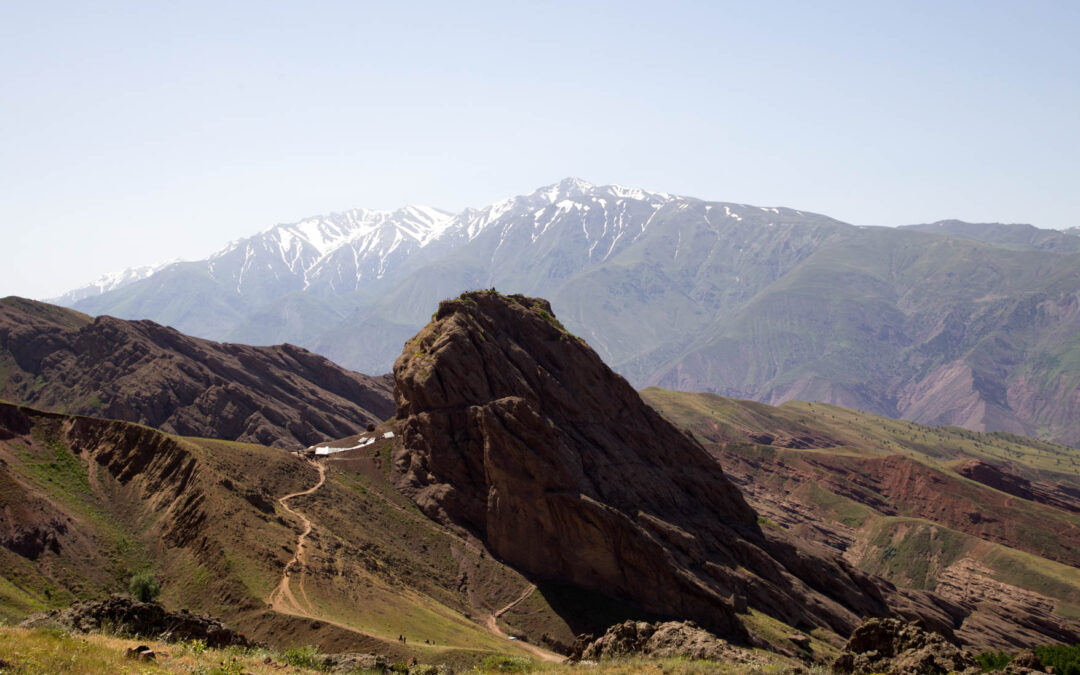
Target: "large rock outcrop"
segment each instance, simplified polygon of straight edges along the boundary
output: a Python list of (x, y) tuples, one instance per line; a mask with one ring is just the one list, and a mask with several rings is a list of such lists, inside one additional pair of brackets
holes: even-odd
[(870, 619), (858, 627), (853, 633), (840, 656), (832, 664), (833, 669), (840, 673), (886, 673), (890, 675), (940, 675), (963, 672), (980, 673), (981, 669), (972, 654), (955, 646), (939, 634), (926, 630), (914, 623), (908, 623), (895, 619)]
[(546, 301), (481, 290), (441, 304), (431, 323), (407, 344), (394, 369), (397, 416), (401, 420), (403, 442), (395, 457), (399, 487), (432, 517), (477, 535), (499, 558), (537, 579), (565, 582), (602, 592), (659, 615), (693, 620), (725, 638), (746, 637), (737, 614), (749, 605), (800, 628), (825, 627), (847, 636), (864, 616), (902, 615), (919, 618), (947, 633), (962, 619), (964, 608), (924, 593), (902, 594), (888, 583), (862, 573), (815, 545), (761, 532), (754, 513), (714, 459), (696, 441), (677, 430), (651, 408), (585, 344), (561, 328)]
[(761, 657), (746, 649), (732, 645), (690, 622), (671, 622), (654, 623), (639, 621), (626, 621), (609, 628), (602, 637), (594, 640), (587, 636), (580, 638), (571, 657), (575, 660), (599, 661), (604, 659), (639, 656), (658, 658), (679, 658), (695, 660), (707, 660), (742, 665), (761, 665)]
[(114, 595), (104, 599), (77, 603), (67, 608), (40, 612), (26, 618), (20, 625), (27, 628), (53, 627), (79, 632), (94, 632), (107, 629), (118, 634), (134, 635), (171, 640), (203, 640), (208, 647), (219, 648), (232, 645), (251, 646), (255, 643), (212, 616), (192, 613), (185, 610), (171, 612), (158, 602), (140, 602), (128, 596)]
[(292, 449), (347, 436), (392, 415), (389, 379), (346, 371), (322, 357), (292, 345), (260, 347), (221, 343), (190, 337), (149, 321), (127, 321), (106, 316), (93, 319), (77, 312), (11, 296), (0, 301), (0, 398), (47, 410), (109, 418), (149, 425), (174, 434), (244, 441)]

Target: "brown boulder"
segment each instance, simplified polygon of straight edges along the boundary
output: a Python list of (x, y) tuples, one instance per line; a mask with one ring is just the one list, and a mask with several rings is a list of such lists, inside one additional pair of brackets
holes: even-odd
[(979, 673), (978, 664), (970, 653), (956, 646), (937, 633), (925, 630), (916, 623), (890, 618), (881, 619), (873, 618), (867, 620), (854, 631), (840, 656), (832, 664), (833, 669), (841, 673), (886, 673), (890, 675), (941, 675), (973, 669)]
[(1032, 649), (1027, 649), (1021, 651), (1015, 655), (1009, 665), (1015, 668), (1023, 668), (1032, 671), (1042, 671), (1042, 666), (1041, 659)]
[(798, 648), (803, 651), (811, 651), (811, 640), (808, 636), (800, 634), (794, 634), (789, 636), (788, 635), (788, 640)]
[(213, 617), (183, 611), (173, 612), (167, 610), (158, 602), (143, 603), (124, 595), (114, 595), (102, 600), (77, 603), (65, 609), (39, 612), (26, 618), (19, 626), (27, 628), (55, 627), (82, 633), (100, 631), (106, 628), (118, 634), (134, 635), (159, 638), (165, 640), (204, 640), (209, 647), (218, 648), (233, 645), (250, 646), (254, 644), (244, 636)]
[(576, 660), (598, 661), (604, 659), (632, 656), (644, 656), (656, 658), (682, 658), (696, 660), (708, 660), (728, 663), (749, 664), (758, 662), (751, 651), (732, 645), (699, 627), (692, 622), (673, 622), (653, 623), (637, 621), (627, 621), (609, 628), (603, 636), (597, 639), (580, 641), (572, 658)]
[(126, 658), (147, 662), (151, 662), (156, 661), (156, 653), (146, 645), (141, 645), (137, 647), (127, 649), (125, 653)]

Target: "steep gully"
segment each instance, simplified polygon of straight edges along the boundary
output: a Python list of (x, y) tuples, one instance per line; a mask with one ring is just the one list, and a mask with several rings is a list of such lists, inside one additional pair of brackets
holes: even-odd
[[(322, 463), (312, 461), (308, 462), (319, 472), (319, 481), (309, 489), (284, 495), (277, 500), (283, 509), (301, 521), (303, 525), (302, 531), (298, 535), (294, 557), (285, 567), (278, 585), (267, 597), (266, 602), (276, 611), (283, 614), (318, 620), (354, 632), (358, 632), (354, 628), (334, 621), (318, 614), (307, 595), (303, 585), (307, 563), (306, 541), (313, 528), (313, 522), (302, 513), (290, 507), (287, 502), (293, 498), (313, 494), (325, 484), (326, 476), (326, 466)], [(504, 607), (492, 613), (485, 621), (485, 627), (498, 637), (505, 639), (509, 638), (497, 625), (498, 618), (515, 607), (537, 589), (535, 585), (530, 584), (519, 597)], [(561, 662), (564, 657), (523, 641), (518, 641), (518, 646), (542, 660), (550, 662)], [(290, 582), (295, 574), (298, 581), (298, 593), (303, 599), (303, 605), (292, 591)]]

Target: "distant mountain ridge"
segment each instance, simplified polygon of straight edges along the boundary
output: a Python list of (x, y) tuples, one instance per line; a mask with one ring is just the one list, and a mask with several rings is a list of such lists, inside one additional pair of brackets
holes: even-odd
[(904, 226), (905, 228), (919, 231), (960, 237), (1018, 249), (1032, 249), (1072, 253), (1080, 251), (1080, 228), (1073, 228), (1063, 231), (1042, 229), (1026, 224), (978, 223), (969, 223), (957, 220), (944, 220), (928, 224)]
[(279, 226), (234, 244), (204, 261), (171, 265), (146, 278), (71, 304), (82, 312), (151, 319), (195, 335), (250, 344), (296, 343), (360, 372), (385, 372), (405, 340), (424, 324), (439, 301), (468, 289), (491, 288), (547, 297), (564, 322), (634, 384), (713, 392), (777, 404), (795, 398), (818, 400), (927, 423), (1014, 432), (1080, 444), (1080, 320), (1080, 236), (1023, 225), (975, 225), (953, 220), (904, 228), (858, 227), (821, 215), (785, 208), (748, 206), (567, 179), (530, 193), (455, 214), (416, 206), (392, 212), (355, 211)]
[(124, 269), (117, 273), (103, 275), (94, 281), (67, 292), (60, 296), (46, 300), (48, 303), (69, 306), (81, 300), (97, 296), (123, 287), (152, 275), (170, 263), (158, 265), (149, 265)]

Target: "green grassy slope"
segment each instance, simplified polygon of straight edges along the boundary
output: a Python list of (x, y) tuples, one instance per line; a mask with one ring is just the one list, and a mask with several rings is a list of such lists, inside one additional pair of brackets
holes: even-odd
[[(272, 612), (266, 604), (293, 556), (302, 522), (277, 501), (279, 497), (315, 486), (318, 474), (311, 465), (283, 451), (245, 443), (173, 436), (134, 424), (50, 414), (0, 403), (0, 618), (15, 622), (30, 612), (125, 590), (131, 575), (147, 571), (161, 580), (165, 605), (217, 614), (252, 636), (280, 647), (315, 643), (327, 651), (374, 651), (404, 660), (415, 657), (425, 662), (472, 663), (492, 653), (528, 654), (515, 643), (488, 630), (484, 620), (530, 587), (528, 581), (491, 558), (475, 544), (432, 522), (390, 488), (385, 473), (391, 439), (327, 462), (327, 483), (314, 493), (291, 500), (289, 506), (312, 521), (305, 566), (291, 570), (292, 587), (304, 608), (299, 612)], [(574, 633), (542, 602), (543, 624), (553, 638), (568, 644)], [(399, 634), (410, 638), (406, 646), (396, 641)]]
[(1068, 510), (1020, 498), (961, 476), (956, 469), (972, 458), (989, 462), (1028, 480), (1069, 489), (1080, 488), (1080, 450), (1008, 434), (983, 434), (951, 427), (930, 427), (825, 404), (794, 401), (777, 407), (707, 394), (689, 394), (652, 387), (642, 391), (643, 398), (673, 421), (694, 433), (745, 489), (769, 525), (786, 527), (844, 549), (846, 557), (868, 571), (883, 575), (903, 586), (931, 590), (959, 574), (973, 574), (1053, 599), (1056, 613), (1073, 619), (1080, 608), (1080, 577), (1077, 573), (1079, 515)]

